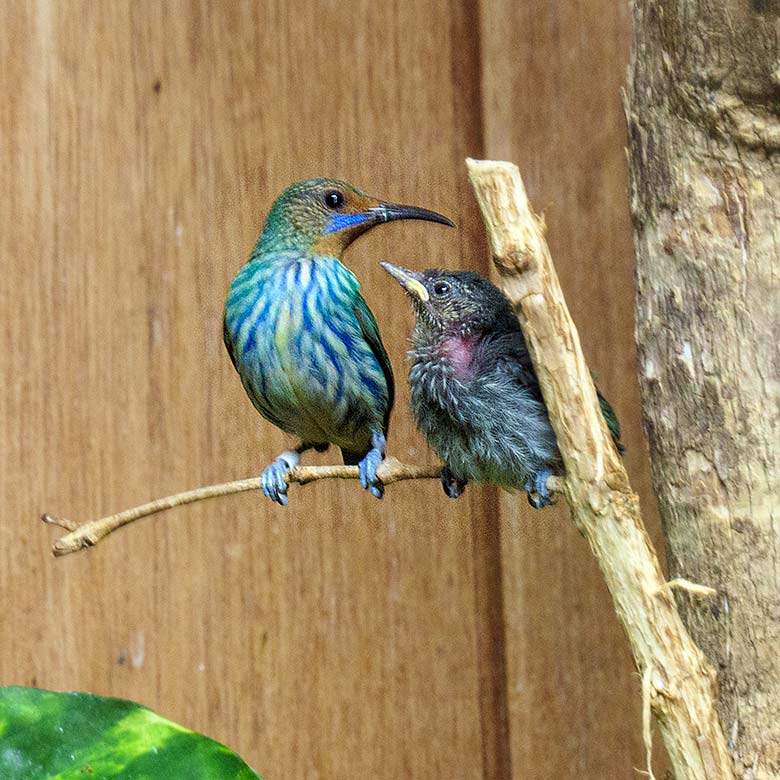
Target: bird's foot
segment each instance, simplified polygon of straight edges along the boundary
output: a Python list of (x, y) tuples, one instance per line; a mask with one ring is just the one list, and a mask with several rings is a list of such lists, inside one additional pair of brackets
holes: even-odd
[(537, 509), (541, 509), (555, 504), (547, 486), (547, 481), (553, 474), (552, 470), (548, 469), (542, 469), (535, 474), (533, 480), (529, 479), (524, 486), (528, 494), (528, 501), (530, 505)]
[(261, 483), (263, 494), (274, 502), (284, 506), (288, 505), (288, 498), (287, 494), (288, 486), (285, 477), (291, 470), (297, 466), (300, 460), (300, 454), (296, 451), (287, 451), (282, 454), (261, 473)]
[(359, 474), (362, 487), (369, 490), (376, 498), (381, 499), (384, 493), (384, 486), (377, 475), (377, 470), (385, 456), (386, 450), (386, 440), (384, 435), (376, 433), (372, 435), (372, 447), (359, 463)]
[(441, 481), (444, 492), (449, 498), (458, 499), (462, 494), (467, 484), (467, 480), (460, 479), (453, 474), (449, 467), (445, 465), (442, 469), (441, 476)]

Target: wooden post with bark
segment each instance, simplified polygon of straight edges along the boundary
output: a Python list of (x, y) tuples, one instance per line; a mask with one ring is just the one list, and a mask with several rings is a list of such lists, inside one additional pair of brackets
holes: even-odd
[(644, 411), (651, 450), (654, 482), (665, 526), (671, 574), (715, 587), (718, 597), (709, 603), (679, 597), (679, 607), (690, 632), (719, 672), (719, 714), (739, 777), (749, 780), (780, 779), (780, 115), (780, 4), (774, 0), (725, 0), (721, 2), (658, 0), (634, 0), (634, 39), (627, 100), (632, 209), (637, 253), (637, 337)]

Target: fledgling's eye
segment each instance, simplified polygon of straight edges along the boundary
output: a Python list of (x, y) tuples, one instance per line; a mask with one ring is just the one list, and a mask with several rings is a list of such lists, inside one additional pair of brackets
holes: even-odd
[(441, 297), (447, 295), (450, 291), (450, 286), (447, 282), (440, 281), (435, 284), (433, 288), (434, 294)]
[(337, 190), (328, 190), (323, 197), (325, 205), (332, 210), (336, 210), (344, 206), (345, 200), (343, 193)]

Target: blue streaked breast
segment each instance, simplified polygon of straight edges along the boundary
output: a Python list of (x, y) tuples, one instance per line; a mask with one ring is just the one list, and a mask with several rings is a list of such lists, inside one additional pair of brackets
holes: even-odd
[(360, 286), (355, 276), (336, 258), (319, 256), (304, 258), (285, 252), (249, 262), (237, 275), (230, 288), (225, 309), (225, 341), (245, 389), (260, 413), (280, 428), (310, 443), (329, 442), (348, 450), (363, 451), (369, 448), (372, 431), (381, 430), (390, 399), (384, 373), (365, 338), (353, 310)]

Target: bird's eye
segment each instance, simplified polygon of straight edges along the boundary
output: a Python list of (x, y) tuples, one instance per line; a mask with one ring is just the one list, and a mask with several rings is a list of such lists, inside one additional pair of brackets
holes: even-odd
[(345, 200), (343, 193), (337, 190), (329, 190), (324, 195), (324, 202), (327, 207), (332, 210), (336, 210), (344, 206)]
[(445, 282), (437, 282), (433, 288), (434, 294), (437, 296), (442, 296), (447, 295), (450, 291), (450, 285)]

